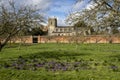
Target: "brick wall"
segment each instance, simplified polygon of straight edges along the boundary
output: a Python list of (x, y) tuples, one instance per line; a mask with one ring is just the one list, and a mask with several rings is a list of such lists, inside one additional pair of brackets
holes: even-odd
[[(38, 41), (38, 43), (72, 43), (76, 42), (81, 43), (120, 43), (120, 36), (107, 36), (95, 35), (97, 36), (93, 35), (94, 36), (83, 36), (79, 37), (71, 36), (34, 36), (37, 37)], [(16, 43), (21, 43), (19, 42), (26, 43), (33, 43), (33, 36), (24, 36), (20, 37), (16, 37), (12, 38), (9, 42)]]
[(72, 43), (76, 42), (81, 43), (120, 43), (120, 36), (104, 36), (98, 35), (96, 36), (86, 36), (78, 37), (72, 36), (74, 37), (70, 36), (69, 37), (67, 36), (50, 36), (52, 37), (44, 36), (39, 36), (41, 39), (42, 40), (38, 42), (41, 43), (46, 43), (44, 42), (49, 43)]

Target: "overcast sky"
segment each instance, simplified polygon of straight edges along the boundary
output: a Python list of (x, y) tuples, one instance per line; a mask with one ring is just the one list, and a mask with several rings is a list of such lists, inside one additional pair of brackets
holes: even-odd
[[(40, 8), (43, 9), (43, 12), (47, 18), (52, 17), (56, 17), (58, 20), (58, 25), (67, 25), (65, 23), (65, 19), (69, 13), (69, 12), (73, 11), (82, 10), (82, 8), (85, 8), (87, 3), (89, 0), (85, 0), (85, 2), (77, 3), (76, 5), (76, 1), (78, 0), (14, 0), (17, 4), (18, 5), (32, 5), (30, 4), (35, 5), (36, 5)], [(2, 0), (4, 1), (6, 0)]]

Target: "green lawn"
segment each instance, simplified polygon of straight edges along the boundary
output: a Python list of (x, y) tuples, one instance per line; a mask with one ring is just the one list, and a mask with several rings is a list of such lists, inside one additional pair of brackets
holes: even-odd
[(120, 80), (120, 44), (77, 44), (79, 45), (73, 44), (64, 44), (60, 43), (56, 44), (48, 43), (50, 44), (33, 44), (25, 45), (20, 47), (16, 44), (7, 45), (0, 53), (0, 80)]

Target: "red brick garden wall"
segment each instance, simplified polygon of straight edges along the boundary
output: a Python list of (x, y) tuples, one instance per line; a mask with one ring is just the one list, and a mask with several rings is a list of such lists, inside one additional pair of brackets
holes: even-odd
[[(120, 43), (120, 36), (107, 36), (95, 35), (97, 36), (93, 35), (95, 36), (84, 36), (78, 37), (72, 36), (74, 37), (70, 36), (34, 36), (37, 37), (38, 41), (38, 43), (72, 43), (76, 42), (81, 43)], [(33, 36), (23, 36), (21, 37), (16, 37), (11, 39), (10, 42), (18, 43), (22, 42), (23, 43), (33, 43)]]

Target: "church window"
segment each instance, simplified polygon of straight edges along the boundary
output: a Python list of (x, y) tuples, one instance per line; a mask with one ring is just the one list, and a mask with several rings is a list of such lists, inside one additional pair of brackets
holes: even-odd
[(71, 28), (69, 28), (69, 31), (71, 31)]
[(64, 29), (64, 32), (67, 32), (67, 29)]
[(58, 29), (56, 29), (56, 32), (58, 32)]
[(62, 32), (62, 29), (60, 29), (60, 32)]

